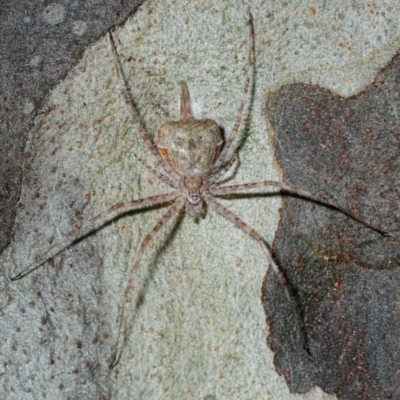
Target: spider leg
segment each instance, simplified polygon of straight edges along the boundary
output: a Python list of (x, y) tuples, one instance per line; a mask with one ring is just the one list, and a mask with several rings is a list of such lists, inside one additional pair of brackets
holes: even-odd
[(234, 139), (237, 137), (242, 118), (245, 105), (248, 95), (253, 65), (254, 65), (254, 34), (253, 17), (251, 13), (249, 13), (249, 24), (250, 28), (249, 39), (248, 69), (248, 70), (244, 88), (241, 102), (238, 110), (236, 119), (231, 133), (225, 145), (216, 161), (213, 166), (211, 170), (211, 174), (213, 174), (219, 170), (226, 162), (230, 160), (230, 157), (228, 153), (231, 149)]
[(178, 191), (173, 192), (131, 201), (118, 203), (86, 222), (79, 227), (69, 232), (68, 234), (57, 240), (43, 253), (32, 263), (18, 274), (11, 278), (12, 281), (18, 280), (24, 277), (34, 271), (42, 265), (48, 260), (70, 246), (75, 241), (98, 229), (119, 216), (130, 211), (136, 210), (141, 207), (148, 207), (172, 201), (178, 197)]
[(168, 176), (172, 178), (176, 178), (179, 176), (173, 170), (165, 161), (160, 155), (142, 125), (140, 121), (137, 113), (127, 93), (127, 87), (124, 79), (123, 78), (122, 68), (119, 62), (118, 56), (114, 40), (110, 29), (109, 34), (110, 41), (115, 63), (115, 67), (117, 75), (121, 85), (120, 90), (122, 94), (126, 104), (137, 126), (139, 132), (148, 148), (155, 157), (160, 165), (164, 170)]
[(274, 181), (265, 181), (259, 182), (227, 186), (219, 187), (212, 187), (211, 194), (218, 196), (229, 194), (236, 194), (251, 189), (259, 189), (271, 186), (278, 187), (285, 192), (291, 193), (301, 197), (303, 197), (333, 208), (341, 212), (349, 217), (384, 236), (391, 236), (388, 232), (384, 231), (360, 218), (345, 208), (333, 203), (324, 197), (322, 196), (315, 195), (307, 191), (299, 189), (295, 187)]
[(132, 288), (134, 279), (136, 275), (139, 264), (142, 258), (144, 252), (147, 246), (150, 241), (154, 236), (175, 214), (181, 210), (184, 205), (184, 198), (178, 198), (176, 202), (167, 211), (162, 218), (146, 236), (142, 242), (138, 252), (136, 256), (132, 270), (127, 284), (124, 293), (123, 300), (119, 317), (119, 325), (117, 338), (115, 348), (116, 348), (114, 356), (112, 361), (110, 365), (110, 369), (114, 368), (117, 364), (121, 356), (121, 352), (119, 350), (120, 337), (125, 333), (123, 329), (125, 311), (128, 300), (128, 296), (129, 292)]
[(168, 176), (161, 172), (156, 170), (145, 162), (141, 157), (135, 154), (132, 155), (147, 169), (154, 175), (161, 180), (169, 184), (173, 187), (178, 187), (177, 181), (176, 181)]
[(186, 83), (182, 80), (180, 83), (181, 87), (180, 98), (180, 120), (182, 121), (190, 119), (194, 119), (191, 106), (190, 100), (190, 96), (188, 88)]
[(218, 182), (220, 179), (226, 179), (226, 175), (233, 169), (236, 169), (237, 166), (239, 161), (239, 157), (237, 152), (235, 152), (233, 156), (229, 162), (222, 168), (216, 172), (212, 175), (212, 183)]
[[(241, 219), (211, 196), (207, 196), (206, 201), (208, 206), (216, 211), (220, 214), (228, 219), (255, 239), (261, 247), (268, 259), (285, 293), (287, 299), (290, 305), (293, 315), (296, 319), (297, 331), (300, 335), (304, 336), (301, 328), (301, 321), (300, 316), (291, 296), (288, 289), (286, 280), (280, 271), (278, 266), (274, 260), (269, 249), (262, 238), (257, 232)], [(305, 343), (305, 340), (303, 336), (303, 340)]]

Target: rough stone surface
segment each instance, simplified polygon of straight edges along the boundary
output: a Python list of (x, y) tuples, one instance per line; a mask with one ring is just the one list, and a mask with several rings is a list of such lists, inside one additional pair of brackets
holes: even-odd
[(80, 59), (85, 48), (97, 40), (111, 27), (124, 21), (143, 2), (136, 0), (124, 1), (122, 5), (119, 0), (108, 0), (99, 2), (74, 2), (62, 0), (50, 3), (38, 0), (32, 1), (2, 1), (0, 19), (0, 140), (0, 200), (1, 204), (0, 215), (0, 252), (5, 248), (11, 237), (17, 204), (19, 198), (24, 164), (24, 149), (28, 133), (38, 112), (45, 112), (44, 99), (50, 89), (56, 85)]
[(400, 111), (400, 56), (396, 56), (366, 89), (351, 98), (344, 98), (318, 86), (299, 84), (288, 85), (269, 95), (266, 107), (266, 112), (275, 131), (276, 156), (286, 182), (332, 199), (367, 221), (391, 233), (393, 237), (383, 237), (337, 211), (299, 199), (285, 197), (279, 228), (274, 242), (275, 256), (287, 276), (303, 320), (310, 358), (300, 342), (293, 343), (289, 320), (282, 305), (279, 285), (272, 279), (266, 280), (263, 290), (264, 303), (271, 329), (269, 343), (276, 353), (275, 362), (278, 371), (284, 375), (293, 391), (306, 391), (315, 383), (329, 393), (335, 393), (340, 399), (397, 398), (400, 385), (398, 373), (399, 357), (398, 353), (400, 328), (398, 281), (400, 277), (400, 140), (398, 115)]

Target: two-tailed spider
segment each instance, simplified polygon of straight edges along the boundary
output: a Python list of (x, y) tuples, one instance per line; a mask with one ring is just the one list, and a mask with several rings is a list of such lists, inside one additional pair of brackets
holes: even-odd
[(167, 121), (158, 128), (156, 145), (150, 138), (143, 127), (128, 95), (128, 88), (123, 78), (115, 44), (110, 30), (109, 35), (117, 74), (121, 87), (122, 94), (139, 132), (147, 147), (157, 161), (157, 170), (140, 160), (155, 176), (170, 185), (174, 189), (169, 192), (136, 200), (118, 203), (83, 224), (55, 242), (31, 264), (21, 272), (12, 278), (13, 281), (20, 279), (31, 273), (47, 261), (79, 239), (100, 228), (108, 222), (127, 212), (157, 205), (170, 205), (162, 218), (144, 238), (138, 250), (124, 293), (119, 318), (119, 327), (114, 357), (111, 367), (115, 366), (120, 357), (119, 345), (124, 332), (124, 315), (129, 295), (140, 261), (147, 246), (156, 233), (175, 215), (184, 208), (189, 217), (194, 218), (201, 216), (209, 209), (218, 212), (254, 238), (261, 247), (278, 278), (284, 290), (290, 305), (295, 312), (295, 308), (285, 280), (272, 256), (270, 251), (260, 234), (219, 202), (217, 197), (241, 193), (251, 189), (260, 189), (270, 186), (277, 187), (282, 191), (325, 204), (338, 210), (381, 234), (386, 233), (355, 216), (345, 209), (309, 192), (275, 181), (266, 181), (225, 186), (219, 184), (237, 167), (238, 151), (233, 144), (238, 135), (249, 90), (254, 55), (254, 33), (251, 14), (249, 40), (248, 71), (242, 98), (232, 131), (224, 143), (218, 123), (210, 119), (195, 119), (192, 112), (188, 87), (183, 80), (180, 84), (180, 121)]

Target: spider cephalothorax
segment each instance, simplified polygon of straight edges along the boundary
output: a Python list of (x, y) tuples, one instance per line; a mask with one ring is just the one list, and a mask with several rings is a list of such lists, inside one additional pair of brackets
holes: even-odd
[(184, 176), (180, 181), (179, 188), (181, 195), (185, 197), (185, 209), (187, 213), (190, 217), (196, 217), (201, 216), (204, 212), (204, 196), (207, 196), (209, 187), (208, 180), (201, 176)]

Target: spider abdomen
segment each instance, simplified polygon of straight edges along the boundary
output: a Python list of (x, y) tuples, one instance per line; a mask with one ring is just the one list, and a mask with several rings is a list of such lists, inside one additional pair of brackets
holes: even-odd
[(191, 118), (178, 121), (170, 121), (163, 124), (159, 127), (157, 137), (157, 147), (161, 155), (164, 159), (179, 175), (194, 174), (205, 174), (213, 164), (220, 152), (223, 144), (220, 127), (216, 122), (210, 119), (204, 119), (198, 120)]

